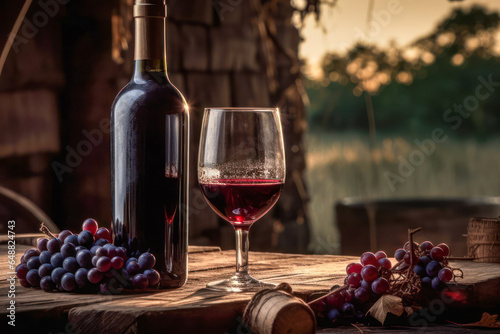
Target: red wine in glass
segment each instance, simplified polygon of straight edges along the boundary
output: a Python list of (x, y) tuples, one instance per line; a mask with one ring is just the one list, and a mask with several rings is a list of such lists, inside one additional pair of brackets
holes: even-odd
[(249, 228), (253, 223), (264, 215), (272, 208), (279, 198), (284, 183), (278, 180), (254, 179), (219, 179), (214, 180), (210, 183), (200, 183), (205, 197), (214, 211), (223, 218), (228, 221), (236, 228)]

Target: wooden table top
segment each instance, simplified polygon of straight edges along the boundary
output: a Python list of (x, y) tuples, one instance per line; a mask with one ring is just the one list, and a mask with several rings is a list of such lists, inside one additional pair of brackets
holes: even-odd
[[(187, 284), (180, 289), (141, 293), (114, 295), (99, 295), (55, 292), (48, 293), (38, 289), (26, 289), (17, 284), (15, 290), (16, 322), (16, 332), (22, 328), (31, 329), (38, 329), (37, 333), (160, 333), (245, 333), (239, 328), (242, 311), (254, 293), (223, 293), (210, 291), (204, 288), (212, 280), (228, 277), (234, 272), (235, 251), (222, 251), (216, 247), (190, 247), (189, 258), (189, 276)], [(345, 277), (345, 268), (348, 263), (360, 260), (356, 257), (325, 255), (308, 255), (250, 252), (250, 272), (256, 278), (275, 283), (287, 282), (291, 285), (296, 295), (307, 301), (317, 298), (329, 290), (334, 284), (342, 284)], [(478, 303), (484, 307), (500, 307), (500, 264), (482, 264), (463, 261), (452, 265), (463, 268), (465, 278), (460, 282), (461, 289), (468, 292), (471, 304)], [(0, 299), (3, 305), (8, 305), (9, 273), (7, 253), (7, 245), (0, 245)], [(12, 330), (7, 324), (7, 307), (0, 307), (0, 329), (6, 328)], [(336, 330), (347, 332), (353, 330), (359, 332), (355, 327), (331, 329), (319, 329), (317, 333), (329, 333)], [(16, 244), (17, 263), (28, 246)], [(467, 332), (468, 330), (450, 325), (443, 327), (448, 331), (456, 331)], [(376, 333), (384, 328), (364, 327), (364, 331)], [(411, 328), (407, 331), (416, 331), (422, 328)]]

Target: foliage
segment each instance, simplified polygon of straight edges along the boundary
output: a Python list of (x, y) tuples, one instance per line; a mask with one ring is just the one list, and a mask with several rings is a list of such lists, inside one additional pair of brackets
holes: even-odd
[[(368, 130), (365, 95), (369, 94), (372, 99), (377, 130), (415, 135), (437, 127), (449, 127), (454, 124), (446, 124), (445, 113), (456, 104), (463, 104), (465, 99), (470, 96), (475, 96), (476, 87), (480, 84), (479, 77), (486, 79), (491, 75), (494, 82), (500, 82), (500, 57), (495, 52), (495, 33), (499, 30), (500, 16), (498, 12), (489, 12), (484, 8), (476, 5), (468, 9), (458, 8), (438, 24), (432, 33), (419, 39), (411, 45), (401, 48), (394, 45), (384, 48), (373, 45), (357, 43), (345, 54), (333, 53), (326, 55), (323, 62), (325, 77), (321, 82), (307, 81), (307, 89), (311, 102), (309, 110), (309, 120), (312, 128)], [(479, 100), (479, 106), (452, 132), (457, 136), (469, 135), (482, 136), (498, 132), (498, 124), (500, 120), (497, 109), (500, 104), (500, 94), (493, 92), (487, 99)]]

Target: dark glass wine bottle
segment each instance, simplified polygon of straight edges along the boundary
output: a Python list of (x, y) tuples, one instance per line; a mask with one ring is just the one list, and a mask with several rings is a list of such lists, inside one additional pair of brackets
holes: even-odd
[(135, 35), (135, 69), (131, 81), (120, 91), (113, 104), (111, 116), (111, 156), (113, 221), (112, 226), (115, 245), (128, 247), (130, 256), (136, 256), (140, 252), (151, 251), (156, 257), (155, 269), (160, 273), (160, 288), (173, 288), (182, 286), (187, 278), (188, 217), (188, 183), (189, 111), (185, 100), (179, 91), (169, 81), (166, 65), (165, 34), (166, 7), (163, 0), (135, 0), (134, 5)]

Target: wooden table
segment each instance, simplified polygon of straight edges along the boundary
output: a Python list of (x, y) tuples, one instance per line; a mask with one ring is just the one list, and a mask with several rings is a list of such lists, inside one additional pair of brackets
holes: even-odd
[[(16, 332), (21, 333), (36, 329), (33, 333), (215, 333), (249, 333), (241, 327), (241, 315), (245, 306), (253, 294), (249, 293), (227, 294), (209, 291), (204, 288), (208, 281), (229, 276), (234, 272), (235, 251), (221, 251), (216, 247), (190, 247), (189, 258), (189, 276), (188, 283), (180, 289), (154, 292), (114, 295), (114, 296), (53, 292), (47, 293), (40, 290), (24, 288), (17, 284), (15, 289), (16, 323), (16, 331), (7, 325), (8, 283), (7, 245), (0, 245), (0, 298), (2, 306), (0, 310), (0, 333)], [(250, 252), (250, 271), (255, 277), (276, 283), (289, 282), (297, 296), (309, 301), (323, 294), (336, 284), (342, 284), (345, 276), (345, 266), (352, 261), (359, 261), (357, 257), (322, 255), (303, 255)], [(463, 268), (465, 277), (460, 285), (462, 290), (468, 292), (471, 304), (481, 302), (482, 308), (498, 308), (500, 304), (500, 264), (481, 264), (464, 261), (453, 265)], [(450, 325), (433, 327), (435, 332), (470, 332), (470, 330)], [(318, 333), (349, 332), (360, 332), (355, 327), (343, 327), (335, 329), (318, 329)], [(383, 331), (384, 327), (371, 327), (361, 326), (362, 331), (375, 333)], [(28, 247), (17, 244), (16, 249), (17, 262)], [(411, 332), (422, 328), (410, 328), (405, 330)]]

